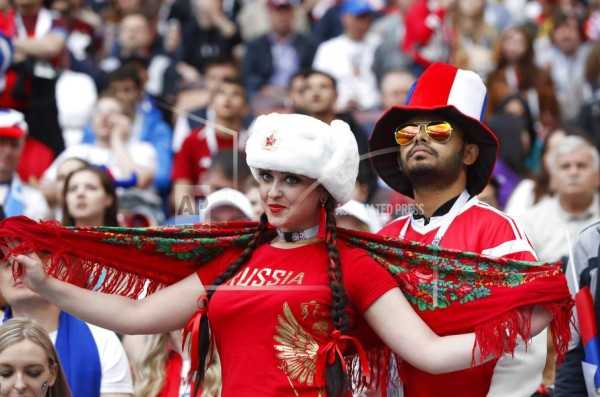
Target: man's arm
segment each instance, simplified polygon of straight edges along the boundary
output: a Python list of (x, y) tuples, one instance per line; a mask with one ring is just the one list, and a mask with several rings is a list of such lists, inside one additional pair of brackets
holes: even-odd
[(15, 51), (23, 54), (29, 58), (42, 59), (50, 59), (59, 55), (65, 49), (65, 35), (56, 31), (52, 31), (43, 37), (35, 38), (22, 38), (18, 37), (12, 40)]
[[(493, 373), (490, 387), (487, 397), (529, 397), (534, 393), (542, 382), (542, 374), (546, 363), (547, 347), (547, 330), (532, 338), (527, 347), (523, 343), (515, 348), (514, 357), (506, 353), (498, 360)], [(518, 260), (537, 261), (535, 253), (523, 230), (517, 222), (510, 220), (513, 229), (510, 233), (505, 230), (507, 243), (495, 248), (503, 247), (496, 250), (497, 256)], [(513, 233), (512, 238), (507, 238)]]

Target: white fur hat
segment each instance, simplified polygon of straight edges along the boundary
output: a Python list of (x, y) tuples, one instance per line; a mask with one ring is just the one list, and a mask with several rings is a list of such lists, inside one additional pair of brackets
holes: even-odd
[(263, 169), (284, 172), (289, 172), (315, 179), (320, 182), (339, 204), (343, 205), (351, 198), (355, 185), (355, 181), (358, 173), (359, 155), (356, 140), (348, 124), (340, 120), (334, 120), (330, 125), (309, 116), (297, 114), (273, 114), (258, 116), (252, 128), (246, 146), (247, 162), (255, 178), (259, 180), (259, 170)]

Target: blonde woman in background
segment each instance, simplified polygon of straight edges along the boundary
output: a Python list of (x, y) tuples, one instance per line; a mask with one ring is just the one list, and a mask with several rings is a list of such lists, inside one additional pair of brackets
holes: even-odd
[[(166, 397), (189, 397), (191, 388), (188, 382), (188, 373), (190, 366), (190, 361), (187, 348), (182, 351), (182, 331), (173, 331), (169, 333), (146, 335), (125, 335), (122, 340), (132, 366), (134, 382), (134, 397), (145, 397), (149, 396)], [(215, 352), (211, 365), (207, 370), (204, 386), (201, 397), (217, 397), (221, 395), (221, 369), (219, 355)]]
[(72, 397), (71, 393), (56, 351), (45, 329), (35, 321), (24, 318), (13, 318), (0, 326), (0, 370), (2, 374), (0, 381), (0, 396), (25, 395), (37, 397)]

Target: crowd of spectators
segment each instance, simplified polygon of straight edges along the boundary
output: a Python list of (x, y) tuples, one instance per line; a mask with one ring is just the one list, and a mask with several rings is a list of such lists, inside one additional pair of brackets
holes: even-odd
[[(413, 0), (260, 0), (162, 1), (155, 0), (66, 2), (17, 0), (2, 11), (2, 31), (13, 41), (14, 61), (4, 76), (0, 107), (22, 111), (29, 129), (16, 167), (21, 181), (44, 191), (51, 207), (57, 167), (67, 158), (79, 157), (95, 165), (105, 165), (117, 183), (123, 211), (140, 213), (148, 224), (156, 224), (176, 214), (183, 193), (203, 197), (211, 193), (206, 180), (213, 156), (223, 148), (243, 152), (245, 132), (257, 115), (274, 111), (307, 113), (329, 123), (333, 117), (345, 119), (352, 126), (362, 154), (366, 154), (366, 139), (374, 122), (388, 107), (403, 103), (415, 78), (430, 64), (439, 60), (478, 72), (487, 83), (489, 92), (486, 120), (496, 130), (501, 142), (501, 163), (497, 172), (501, 208), (508, 203), (511, 192), (522, 179), (532, 179), (540, 172), (541, 152), (545, 139), (553, 130), (577, 124), (596, 146), (600, 140), (597, 128), (598, 11), (595, 2), (542, 0), (441, 0), (435, 1)], [(367, 200), (374, 204), (389, 204), (389, 193), (366, 165), (369, 190)], [(121, 107), (121, 116), (116, 116), (106, 103)], [(243, 190), (246, 181), (235, 180), (235, 187)]]
[[(56, 205), (56, 170), (65, 159), (78, 158), (107, 168), (119, 188), (121, 224), (158, 224), (178, 214), (183, 196), (190, 195), (198, 202), (211, 193), (210, 169), (213, 157), (223, 149), (243, 152), (245, 132), (257, 115), (274, 111), (306, 113), (327, 122), (339, 117), (350, 124), (366, 160), (366, 140), (375, 120), (390, 106), (403, 103), (414, 80), (430, 63), (441, 61), (478, 72), (487, 83), (489, 92), (486, 122), (496, 131), (502, 146), (497, 173), (499, 206), (504, 208), (520, 181), (533, 180), (541, 171), (541, 154), (545, 139), (553, 130), (578, 125), (595, 146), (598, 142), (597, 121), (597, 5), (592, 2), (541, 0), (436, 0), (304, 0), (186, 0), (84, 1), (80, 2), (16, 0), (3, 10), (1, 30), (12, 40), (15, 59), (5, 74), (0, 106), (23, 112), (28, 129), (16, 168), (21, 181), (43, 191), (51, 208)], [(395, 203), (409, 203), (380, 184), (367, 161), (363, 160), (368, 189), (365, 203), (378, 205), (386, 221), (403, 210)], [(246, 181), (234, 178), (215, 185), (245, 190)]]

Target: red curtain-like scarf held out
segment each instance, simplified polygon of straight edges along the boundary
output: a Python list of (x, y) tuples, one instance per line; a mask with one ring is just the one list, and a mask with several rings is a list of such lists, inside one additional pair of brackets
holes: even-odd
[[(504, 351), (512, 353), (519, 340), (529, 341), (529, 309), (536, 305), (547, 309), (555, 317), (550, 325), (559, 362), (564, 358), (568, 348), (573, 301), (559, 263), (522, 262), (445, 249), (438, 247), (361, 232), (338, 229), (339, 238), (351, 245), (365, 250), (396, 279), (404, 294), (426, 321), (442, 335), (470, 332), (476, 332), (476, 347), (484, 357), (490, 354), (500, 355)], [(252, 222), (235, 222), (142, 228), (98, 227), (63, 227), (56, 221), (35, 222), (24, 216), (7, 218), (0, 223), (0, 244), (17, 243), (11, 252), (15, 254), (36, 252), (45, 261), (48, 274), (78, 286), (137, 299), (143, 290), (148, 294), (178, 281), (193, 273), (228, 248), (245, 246), (256, 229), (257, 224)], [(16, 277), (19, 269), (14, 269)], [(436, 316), (429, 317), (435, 311)]]

